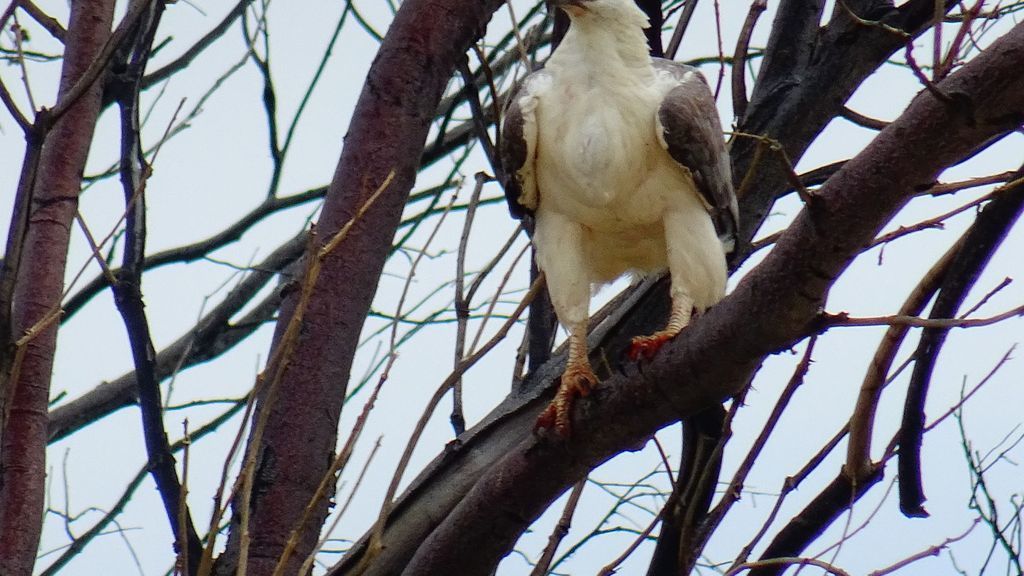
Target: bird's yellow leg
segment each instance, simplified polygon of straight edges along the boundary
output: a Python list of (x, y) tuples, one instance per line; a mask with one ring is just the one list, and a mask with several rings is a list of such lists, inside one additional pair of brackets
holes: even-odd
[(640, 358), (651, 358), (659, 350), (662, 345), (676, 336), (684, 328), (689, 324), (693, 309), (693, 300), (684, 293), (673, 294), (671, 315), (668, 323), (664, 329), (648, 336), (640, 336), (633, 338), (628, 355), (634, 361)]
[(567, 364), (554, 399), (538, 418), (534, 429), (554, 429), (559, 436), (566, 438), (571, 435), (571, 423), (572, 409), (576, 399), (587, 396), (597, 383), (597, 379), (590, 365), (587, 353), (586, 332), (586, 323), (581, 326), (576, 326), (570, 332)]

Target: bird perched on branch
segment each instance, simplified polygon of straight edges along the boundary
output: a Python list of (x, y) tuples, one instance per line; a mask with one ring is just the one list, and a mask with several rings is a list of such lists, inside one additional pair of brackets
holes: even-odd
[(535, 217), (534, 241), (538, 265), (544, 273), (557, 317), (569, 332), (568, 360), (554, 401), (537, 421), (538, 428), (553, 428), (561, 436), (569, 435), (573, 400), (589, 393), (597, 381), (588, 359), (586, 338), (591, 288), (611, 282), (626, 273), (649, 274), (668, 270), (671, 277), (671, 315), (664, 330), (632, 340), (631, 357), (650, 356), (687, 325), (694, 310), (702, 311), (724, 297), (727, 277), (726, 254), (735, 238), (738, 214), (729, 161), (715, 101), (704, 78), (695, 68), (649, 55), (643, 29), (650, 25), (646, 16), (631, 0), (549, 0), (569, 15), (571, 23), (566, 36), (542, 69), (525, 77), (507, 103), (500, 145), (506, 192), (513, 215)]

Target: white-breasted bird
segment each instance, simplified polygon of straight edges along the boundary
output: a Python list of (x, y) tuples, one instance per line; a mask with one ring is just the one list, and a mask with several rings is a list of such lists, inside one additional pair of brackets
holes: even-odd
[(646, 16), (631, 0), (554, 0), (550, 3), (568, 13), (572, 25), (544, 68), (525, 77), (507, 102), (499, 146), (505, 174), (505, 189), (514, 215), (532, 214), (535, 220), (534, 242), (538, 265), (544, 273), (557, 317), (569, 332), (568, 361), (555, 399), (538, 421), (538, 427), (553, 427), (562, 437), (569, 434), (573, 399), (587, 395), (597, 381), (587, 357), (586, 335), (592, 286), (606, 284), (627, 273), (650, 274), (668, 270), (671, 277), (672, 312), (664, 330), (634, 339), (630, 356), (649, 356), (686, 326), (694, 310), (703, 311), (724, 297), (727, 277), (726, 254), (735, 239), (738, 216), (729, 160), (715, 102), (705, 79), (695, 68), (649, 55), (643, 29), (650, 25)]

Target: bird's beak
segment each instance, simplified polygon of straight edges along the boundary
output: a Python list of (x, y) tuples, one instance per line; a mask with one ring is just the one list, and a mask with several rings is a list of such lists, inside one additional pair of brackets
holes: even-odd
[(586, 0), (545, 0), (549, 10), (560, 8), (571, 14), (581, 10), (585, 10), (585, 4)]

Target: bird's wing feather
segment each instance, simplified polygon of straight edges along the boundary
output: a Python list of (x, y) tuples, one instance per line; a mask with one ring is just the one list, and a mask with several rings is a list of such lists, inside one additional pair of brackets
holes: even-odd
[(731, 168), (715, 101), (703, 75), (693, 67), (662, 59), (653, 59), (654, 65), (661, 82), (667, 84), (665, 95), (660, 104), (656, 118), (656, 128), (659, 141), (672, 158), (691, 173), (695, 184), (709, 210), (720, 238), (730, 250), (735, 241), (738, 224), (738, 208), (732, 181)]
[(526, 213), (532, 213), (537, 209), (538, 195), (535, 169), (536, 149), (538, 129), (536, 118), (536, 111), (541, 94), (550, 86), (550, 74), (540, 69), (527, 76), (514, 88), (506, 104), (499, 145), (499, 151), (503, 172), (502, 178), (506, 197), (511, 213), (519, 219)]

